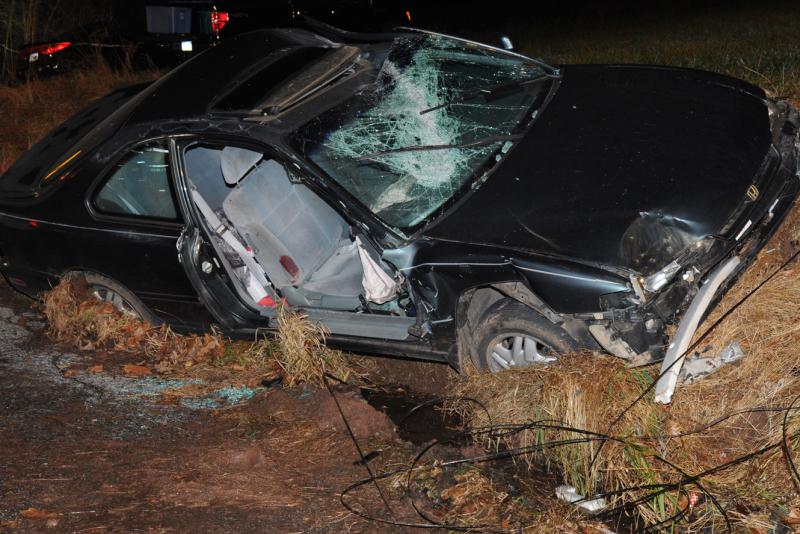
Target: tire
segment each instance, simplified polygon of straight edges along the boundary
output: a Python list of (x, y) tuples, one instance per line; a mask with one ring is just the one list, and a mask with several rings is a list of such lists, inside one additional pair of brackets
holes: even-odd
[(117, 309), (123, 313), (130, 314), (141, 320), (149, 323), (152, 325), (158, 325), (163, 322), (154, 314), (149, 309), (137, 296), (123, 285), (108, 277), (92, 272), (75, 272), (68, 276), (82, 277), (85, 279), (88, 290), (94, 297), (101, 301), (111, 302)]
[(531, 365), (544, 365), (556, 361), (559, 355), (575, 352), (578, 348), (577, 343), (562, 329), (524, 304), (511, 299), (505, 298), (493, 304), (486, 310), (473, 334), (477, 347), (473, 361), (478, 370), (496, 372), (506, 369)]

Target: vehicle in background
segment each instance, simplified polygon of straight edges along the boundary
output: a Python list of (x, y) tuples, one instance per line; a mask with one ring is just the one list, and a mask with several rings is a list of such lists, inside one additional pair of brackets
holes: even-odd
[(352, 0), (347, 2), (282, 0), (260, 1), (151, 0), (144, 4), (136, 2), (122, 8), (113, 21), (87, 25), (73, 29), (47, 41), (26, 44), (20, 48), (16, 72), (19, 78), (44, 77), (96, 66), (100, 60), (113, 69), (125, 67), (137, 70), (147, 68), (170, 69), (228, 37), (262, 28), (304, 25), (308, 17), (360, 31), (383, 30), (407, 21), (402, 1), (375, 2), (368, 0)]

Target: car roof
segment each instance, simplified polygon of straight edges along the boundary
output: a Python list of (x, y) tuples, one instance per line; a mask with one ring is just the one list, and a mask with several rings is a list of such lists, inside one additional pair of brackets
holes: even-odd
[(213, 102), (239, 85), (244, 80), (260, 69), (273, 58), (303, 47), (334, 47), (336, 44), (312, 32), (298, 29), (264, 29), (233, 36), (208, 49), (172, 71), (147, 89), (128, 119), (127, 125), (178, 120), (207, 115)]

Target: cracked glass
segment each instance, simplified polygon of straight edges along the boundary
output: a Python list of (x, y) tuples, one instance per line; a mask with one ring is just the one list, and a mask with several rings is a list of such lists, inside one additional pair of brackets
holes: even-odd
[[(395, 39), (385, 58), (378, 64), (374, 83), (360, 89), (345, 101), (328, 110), (301, 128), (295, 138), (295, 146), (334, 180), (386, 223), (398, 229), (408, 230), (420, 225), (446, 203), (486, 173), (511, 146), (515, 136), (535, 114), (532, 106), (545, 85), (543, 66), (533, 61), (497, 50), (439, 35), (413, 35)], [(528, 83), (538, 77), (542, 83)]]

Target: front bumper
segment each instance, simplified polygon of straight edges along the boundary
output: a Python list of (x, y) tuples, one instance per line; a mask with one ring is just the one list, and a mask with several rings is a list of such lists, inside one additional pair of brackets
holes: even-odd
[[(631, 290), (624, 293), (606, 295), (601, 300), (602, 316), (588, 317), (590, 330), (601, 345), (611, 353), (626, 359), (636, 366), (660, 361), (676, 340), (666, 343), (665, 325), (679, 323), (679, 328), (687, 320), (688, 310), (702, 290), (704, 307), (698, 317), (701, 321), (755, 259), (757, 255), (779, 228), (786, 215), (793, 206), (800, 190), (799, 153), (800, 117), (797, 111), (783, 103), (780, 114), (773, 115), (773, 142), (764, 158), (760, 171), (753, 179), (757, 194), (744, 196), (741, 203), (729, 218), (729, 222), (714, 235), (707, 236), (696, 241), (673, 261), (679, 266), (671, 275), (671, 280), (655, 291), (649, 291), (640, 277), (631, 276)], [(737, 261), (710, 295), (703, 290), (718, 268), (736, 257)]]
[(776, 232), (795, 202), (800, 190), (800, 118), (793, 108), (785, 105), (784, 112), (773, 126), (775, 133), (771, 154), (765, 159), (765, 166), (774, 169), (772, 176), (762, 182), (766, 187), (765, 191), (749, 190), (750, 204), (729, 228), (731, 249), (712, 271), (703, 278), (687, 310), (683, 314), (677, 331), (669, 345), (661, 369), (655, 392), (655, 401), (666, 404), (671, 402), (680, 371), (700, 322), (719, 301), (738, 278), (752, 263), (757, 255)]

